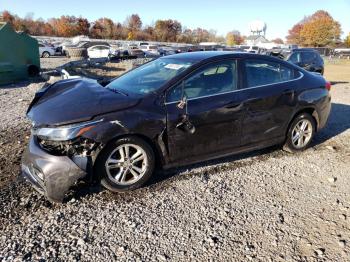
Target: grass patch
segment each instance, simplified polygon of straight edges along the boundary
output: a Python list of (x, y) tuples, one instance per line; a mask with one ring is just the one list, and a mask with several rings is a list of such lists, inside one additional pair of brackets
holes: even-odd
[(328, 81), (335, 82), (345, 82), (350, 83), (350, 60), (343, 59), (339, 60), (340, 59), (333, 61), (331, 61), (325, 60), (325, 77)]

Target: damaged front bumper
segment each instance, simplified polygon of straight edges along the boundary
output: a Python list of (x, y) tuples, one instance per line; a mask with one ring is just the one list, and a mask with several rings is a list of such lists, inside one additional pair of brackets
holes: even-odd
[(34, 187), (38, 191), (46, 196), (50, 200), (56, 202), (62, 202), (69, 189), (80, 179), (84, 178), (87, 174), (88, 158), (81, 156), (73, 157), (52, 155), (41, 148), (35, 136), (32, 136), (26, 151), (23, 155), (21, 168), (22, 170), (22, 174)]

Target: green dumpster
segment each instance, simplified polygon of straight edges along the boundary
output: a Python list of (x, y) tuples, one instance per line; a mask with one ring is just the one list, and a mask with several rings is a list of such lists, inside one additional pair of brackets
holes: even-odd
[(14, 83), (15, 81), (27, 79), (29, 77), (39, 74), (40, 66), (39, 49), (37, 40), (31, 37), (24, 33), (18, 33), (13, 30), (11, 26), (7, 23), (0, 22), (0, 85)]

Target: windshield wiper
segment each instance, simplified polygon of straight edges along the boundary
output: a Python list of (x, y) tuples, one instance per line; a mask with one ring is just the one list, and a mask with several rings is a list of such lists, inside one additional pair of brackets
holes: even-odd
[(128, 94), (116, 89), (107, 87), (106, 89), (107, 89), (113, 92), (121, 94), (125, 96), (128, 96)]

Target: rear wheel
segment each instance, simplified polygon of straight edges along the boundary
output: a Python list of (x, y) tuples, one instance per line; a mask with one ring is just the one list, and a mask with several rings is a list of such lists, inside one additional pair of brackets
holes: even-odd
[(292, 122), (288, 131), (286, 140), (285, 144), (283, 148), (287, 151), (292, 153), (302, 151), (306, 149), (310, 144), (315, 133), (316, 127), (316, 123), (314, 119), (310, 114), (306, 113), (302, 113), (295, 118)]
[(126, 137), (113, 142), (106, 146), (96, 163), (96, 171), (101, 175), (101, 185), (110, 190), (116, 192), (123, 192), (135, 189), (140, 187), (147, 182), (148, 179), (152, 176), (154, 169), (154, 162), (155, 164), (153, 149), (144, 141), (136, 137)]

